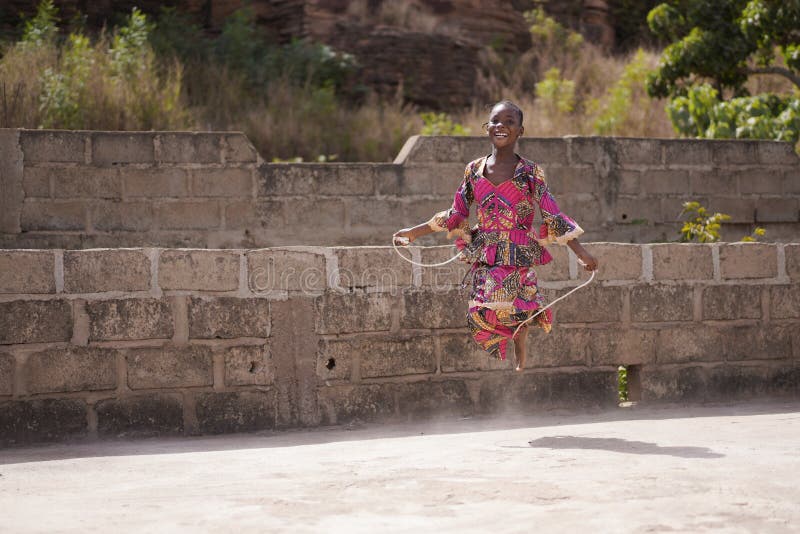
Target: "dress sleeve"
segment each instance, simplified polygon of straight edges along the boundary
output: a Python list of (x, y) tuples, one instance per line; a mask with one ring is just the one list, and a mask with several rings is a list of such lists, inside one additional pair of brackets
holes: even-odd
[(462, 182), (455, 194), (453, 203), (450, 209), (436, 213), (428, 223), (431, 228), (435, 231), (448, 231), (448, 237), (464, 237), (469, 234), (468, 220), (470, 207), (474, 199), (474, 195), (472, 181), (472, 172), (471, 165), (467, 165)]
[(531, 183), (534, 199), (539, 206), (543, 219), (543, 223), (540, 229), (540, 244), (558, 243), (560, 245), (566, 245), (568, 241), (576, 238), (584, 233), (583, 229), (573, 220), (561, 212), (547, 185), (544, 173), (539, 165), (534, 165), (534, 172), (531, 178)]

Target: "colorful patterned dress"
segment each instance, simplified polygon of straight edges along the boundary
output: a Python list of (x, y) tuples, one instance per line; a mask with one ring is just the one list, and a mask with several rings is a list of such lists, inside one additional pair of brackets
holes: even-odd
[[(562, 245), (582, 234), (583, 230), (570, 218), (561, 213), (547, 186), (542, 168), (520, 156), (512, 178), (496, 186), (483, 176), (487, 156), (473, 161), (467, 165), (463, 182), (457, 191), (451, 209), (435, 214), (431, 224), (438, 231), (448, 231), (448, 237), (456, 237), (456, 245), (464, 254), (465, 260), (471, 264), (472, 286), (467, 319), (472, 335), (477, 343), (496, 358), (505, 360), (507, 344), (517, 326), (546, 304), (544, 297), (538, 292), (536, 272), (532, 266), (548, 264), (553, 258), (543, 246), (555, 242)], [(547, 333), (551, 330), (552, 316), (549, 308), (534, 319)], [(477, 204), (478, 224), (470, 230), (467, 222), (470, 206), (474, 200)], [(540, 210), (543, 222), (538, 237), (532, 227), (537, 204)]]

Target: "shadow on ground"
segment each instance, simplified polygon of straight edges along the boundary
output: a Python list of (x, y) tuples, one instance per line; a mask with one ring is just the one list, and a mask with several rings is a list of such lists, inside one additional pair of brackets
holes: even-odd
[[(85, 440), (68, 443), (34, 445), (0, 450), (0, 465), (96, 457), (176, 454), (254, 449), (285, 448), (339, 442), (400, 438), (424, 435), (459, 434), (528, 428), (561, 428), (573, 425), (590, 425), (594, 423), (696, 418), (703, 417), (743, 417), (767, 414), (791, 414), (792, 418), (800, 417), (800, 400), (777, 400), (721, 405), (687, 406), (641, 406), (604, 410), (553, 410), (533, 415), (523, 415), (511, 412), (499, 415), (386, 424), (366, 424), (357, 422), (342, 426), (195, 437), (173, 437), (103, 440)], [(632, 441), (614, 438), (597, 438), (564, 435), (556, 431), (554, 436), (540, 438), (527, 445), (513, 445), (518, 448), (585, 449), (596, 449), (633, 454), (667, 455), (691, 458), (717, 458), (722, 456), (704, 447), (682, 446), (662, 447), (655, 443)]]

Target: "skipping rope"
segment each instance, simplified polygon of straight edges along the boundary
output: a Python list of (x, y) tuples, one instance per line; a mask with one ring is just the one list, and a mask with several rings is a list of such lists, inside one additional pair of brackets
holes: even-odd
[[(533, 315), (518, 325), (511, 339), (515, 339), (520, 329), (522, 328), (540, 314), (558, 302), (562, 300), (578, 290), (590, 284), (594, 280), (597, 270), (593, 270), (587, 280), (551, 302), (547, 305), (539, 310)], [(392, 244), (395, 251), (401, 258), (413, 265), (424, 267), (439, 267), (450, 263), (462, 256), (461, 250), (453, 257), (443, 262), (428, 264), (417, 262), (412, 259), (405, 256), (401, 253), (395, 238), (393, 236)], [(398, 238), (404, 247), (409, 244), (408, 238)]]

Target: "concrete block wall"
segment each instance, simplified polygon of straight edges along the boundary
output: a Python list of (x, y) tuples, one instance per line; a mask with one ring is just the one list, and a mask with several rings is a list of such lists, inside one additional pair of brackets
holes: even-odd
[[(467, 293), (459, 287), (467, 267), (453, 264), (441, 269), (412, 268), (387, 247), (296, 247), (227, 250), (142, 248), (77, 250), (0, 250), (0, 441), (3, 445), (70, 438), (202, 434), (347, 423), (537, 410), (551, 407), (613, 405), (617, 402), (617, 366), (629, 365), (645, 401), (720, 401), (766, 395), (797, 395), (800, 391), (800, 253), (799, 244), (627, 244), (595, 243), (586, 245), (603, 263), (596, 282), (557, 305), (553, 333), (532, 333), (528, 369), (520, 375), (511, 371), (511, 363), (492, 360), (473, 343), (465, 326)], [(580, 283), (586, 275), (566, 248), (551, 247), (556, 261), (538, 270), (542, 290), (552, 299)], [(411, 248), (407, 252), (420, 262), (442, 261), (452, 253), (450, 248)]]
[[(28, 130), (1, 130), (0, 135), (0, 248), (80, 248), (148, 246), (218, 248), (252, 248), (281, 245), (384, 245), (396, 229), (426, 220), (435, 212), (449, 207), (466, 163), (490, 150), (483, 137), (412, 137), (393, 163), (265, 164), (242, 133), (131, 132), (83, 132)], [(756, 224), (766, 227), (768, 241), (796, 241), (800, 233), (800, 161), (790, 144), (764, 141), (722, 141), (570, 137), (562, 138), (522, 138), (519, 153), (542, 164), (563, 210), (585, 227), (588, 241), (651, 242), (677, 239), (681, 203), (692, 198), (734, 217), (723, 229), (723, 238), (733, 242), (750, 233)]]

